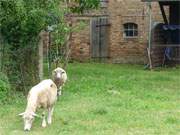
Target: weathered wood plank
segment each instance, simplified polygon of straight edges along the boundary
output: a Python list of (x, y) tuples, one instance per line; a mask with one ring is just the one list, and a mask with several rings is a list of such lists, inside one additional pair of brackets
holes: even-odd
[(104, 57), (102, 58), (107, 57), (108, 57), (108, 28), (105, 24), (109, 23), (107, 22), (107, 18), (101, 18), (101, 25), (102, 23), (101, 30), (101, 34), (100, 38), (101, 46), (101, 57)]
[(100, 17), (92, 19), (91, 24), (91, 56), (94, 58), (107, 58), (108, 56), (108, 37), (109, 25), (108, 25), (109, 23), (107, 18), (103, 17)]

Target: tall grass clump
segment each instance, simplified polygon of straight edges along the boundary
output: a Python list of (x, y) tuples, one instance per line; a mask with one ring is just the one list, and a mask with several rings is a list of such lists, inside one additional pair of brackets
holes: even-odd
[(0, 104), (3, 104), (7, 102), (9, 94), (10, 94), (10, 85), (8, 79), (6, 75), (2, 73), (0, 73)]

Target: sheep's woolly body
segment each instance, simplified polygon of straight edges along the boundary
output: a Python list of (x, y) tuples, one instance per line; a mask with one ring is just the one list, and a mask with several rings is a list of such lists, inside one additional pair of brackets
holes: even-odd
[[(18, 114), (21, 116), (23, 116), (24, 122), (24, 130), (30, 130), (35, 116), (39, 116), (35, 113), (37, 109), (41, 107), (47, 110), (48, 112), (47, 123), (50, 124), (51, 124), (52, 120), (53, 108), (58, 96), (56, 95), (61, 95), (61, 89), (62, 87), (65, 83), (67, 79), (67, 75), (65, 71), (61, 68), (57, 68), (53, 71), (52, 78), (53, 76), (52, 80), (50, 79), (44, 80), (42, 81), (38, 84), (31, 88), (31, 89), (29, 92), (27, 100), (27, 105), (26, 109), (24, 113)], [(42, 127), (46, 127), (45, 112), (43, 112), (42, 119), (43, 117)]]
[[(36, 109), (41, 107), (48, 111), (48, 115), (47, 120), (48, 124), (51, 124), (52, 120), (52, 116), (53, 110), (54, 105), (57, 99), (57, 87), (55, 83), (50, 79), (49, 79), (41, 81), (39, 84), (38, 84), (31, 88), (31, 89), (29, 92), (27, 100), (27, 106), (25, 112), (20, 114), (19, 115), (23, 116), (24, 122), (24, 130), (30, 130), (35, 116), (39, 116), (35, 113), (36, 111)], [(42, 119), (43, 117), (42, 127), (46, 127), (45, 112), (43, 112), (43, 114)]]
[(47, 108), (51, 106), (55, 103), (57, 96), (56, 98), (57, 92), (57, 88), (53, 81), (50, 79), (46, 79), (48, 80), (44, 80), (35, 86), (33, 87), (32, 88), (29, 92), (28, 97), (28, 102), (27, 106), (26, 111), (30, 110), (34, 112), (36, 111), (37, 107), (40, 107)]

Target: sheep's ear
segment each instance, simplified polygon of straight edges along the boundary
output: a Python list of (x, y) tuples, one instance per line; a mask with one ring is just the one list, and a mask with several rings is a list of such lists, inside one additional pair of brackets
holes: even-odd
[(23, 113), (18, 114), (18, 116), (23, 116), (24, 115), (24, 111)]

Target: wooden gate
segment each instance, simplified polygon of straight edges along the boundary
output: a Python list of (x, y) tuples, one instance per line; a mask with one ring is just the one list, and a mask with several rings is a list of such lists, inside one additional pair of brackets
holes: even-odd
[(98, 17), (91, 20), (91, 57), (94, 58), (108, 58), (109, 54), (109, 46), (108, 48), (109, 40), (109, 22), (107, 17)]

